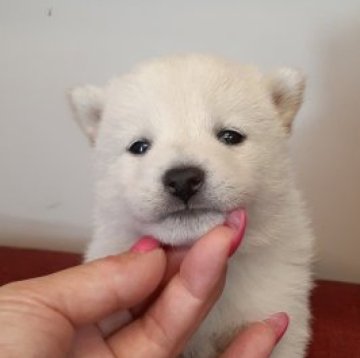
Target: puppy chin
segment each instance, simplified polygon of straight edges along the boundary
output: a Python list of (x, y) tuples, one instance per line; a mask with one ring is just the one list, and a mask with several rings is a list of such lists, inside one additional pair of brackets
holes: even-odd
[(157, 223), (148, 223), (144, 225), (142, 230), (144, 235), (151, 235), (165, 244), (176, 246), (190, 245), (216, 226), (224, 223), (225, 219), (225, 213), (217, 212), (212, 212), (183, 218), (179, 217), (169, 217)]

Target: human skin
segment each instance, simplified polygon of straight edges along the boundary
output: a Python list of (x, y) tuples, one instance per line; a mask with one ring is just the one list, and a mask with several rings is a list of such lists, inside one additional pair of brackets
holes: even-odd
[[(227, 262), (240, 244), (245, 228), (243, 213), (239, 212), (224, 225), (215, 228), (195, 243), (191, 248), (176, 252), (164, 250), (156, 240), (144, 237), (127, 253), (108, 257), (47, 276), (9, 284), (0, 288), (0, 325), (3, 329), (0, 338), (0, 355), (6, 357), (121, 357), (175, 357), (179, 355), (189, 339), (221, 294), (225, 282)], [(287, 328), (288, 320), (287, 314), (279, 313), (261, 322), (255, 322), (239, 333), (221, 357), (225, 358), (267, 358)], [(96, 324), (112, 313), (130, 308), (136, 318), (132, 322), (105, 338)]]

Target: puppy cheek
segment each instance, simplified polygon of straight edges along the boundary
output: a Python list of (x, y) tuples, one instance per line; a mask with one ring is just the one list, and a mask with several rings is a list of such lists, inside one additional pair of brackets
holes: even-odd
[(151, 222), (158, 218), (161, 209), (163, 209), (166, 204), (166, 199), (163, 192), (162, 192), (157, 188), (152, 188), (147, 186), (145, 187), (136, 187), (123, 193), (124, 203), (125, 207), (128, 208), (128, 213), (132, 215), (135, 218), (141, 220), (139, 221)]

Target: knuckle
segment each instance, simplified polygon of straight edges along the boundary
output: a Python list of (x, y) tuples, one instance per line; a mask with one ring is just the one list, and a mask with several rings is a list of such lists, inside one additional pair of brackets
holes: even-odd
[(143, 330), (146, 337), (155, 347), (158, 351), (164, 353), (171, 352), (174, 344), (174, 339), (170, 336), (161, 322), (157, 319), (155, 315), (150, 312), (146, 316), (146, 317), (143, 321)]

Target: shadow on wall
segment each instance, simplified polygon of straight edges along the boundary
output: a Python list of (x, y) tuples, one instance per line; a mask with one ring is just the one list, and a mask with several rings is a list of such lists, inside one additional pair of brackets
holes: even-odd
[(66, 251), (79, 253), (83, 252), (88, 240), (91, 235), (90, 230), (84, 228), (73, 226), (57, 224), (50, 224), (43, 222), (28, 219), (11, 217), (3, 215), (0, 215), (0, 225), (1, 229), (0, 240), (2, 246), (6, 246), (39, 249), (46, 249), (58, 251)]
[(303, 133), (295, 139), (295, 159), (297, 166), (299, 182), (303, 185), (308, 204), (312, 208), (313, 224), (317, 238), (318, 261), (316, 268), (317, 275), (323, 278), (330, 278), (348, 281), (360, 282), (360, 122), (360, 25), (356, 28), (350, 28), (345, 31), (336, 33), (331, 39), (324, 42), (328, 47), (320, 47), (318, 73), (321, 77), (313, 80), (319, 82), (320, 86), (317, 90), (321, 93), (316, 118), (312, 118), (303, 129)]

